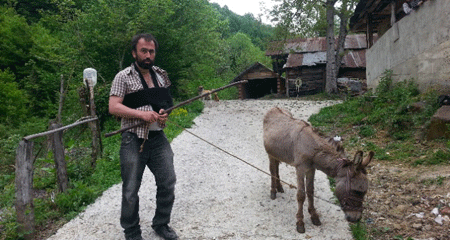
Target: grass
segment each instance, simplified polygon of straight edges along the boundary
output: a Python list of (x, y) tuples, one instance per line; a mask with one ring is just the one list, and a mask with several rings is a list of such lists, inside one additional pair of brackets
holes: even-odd
[[(376, 152), (375, 159), (383, 161), (395, 161), (409, 164), (413, 166), (424, 165), (450, 165), (450, 141), (446, 139), (439, 139), (427, 141), (423, 138), (424, 132), (429, 124), (431, 116), (438, 110), (438, 94), (432, 91), (420, 94), (413, 80), (408, 80), (396, 83), (392, 81), (391, 72), (386, 71), (379, 85), (374, 93), (370, 92), (360, 96), (346, 99), (343, 103), (324, 108), (317, 114), (311, 116), (309, 120), (320, 131), (326, 135), (339, 133), (344, 139), (343, 145), (349, 153), (359, 150)], [(369, 239), (368, 229), (364, 222), (350, 225), (354, 240), (365, 240)], [(441, 184), (444, 180), (443, 176), (424, 182), (424, 184)], [(422, 107), (419, 111), (412, 107), (414, 103), (420, 103)]]
[[(103, 150), (102, 157), (97, 160), (95, 168), (91, 168), (90, 147), (90, 132), (86, 128), (81, 127), (65, 132), (64, 139), (66, 154), (67, 169), (69, 180), (69, 189), (64, 193), (59, 192), (57, 184), (52, 151), (42, 151), (36, 155), (33, 187), (38, 195), (34, 200), (35, 223), (37, 231), (45, 229), (50, 222), (65, 222), (75, 217), (97, 198), (108, 188), (121, 181), (119, 153), (120, 143), (120, 134), (107, 138), (102, 138)], [(2, 191), (2, 197), (0, 201), (0, 240), (24, 239), (17, 231), (18, 226), (16, 219), (14, 204), (14, 197), (15, 191), (13, 166), (16, 147), (21, 135), (17, 134), (0, 141), (4, 145), (0, 150), (4, 154), (2, 158), (0, 184)], [(181, 126), (187, 128), (193, 124), (193, 119), (203, 111), (203, 103), (199, 100), (188, 105), (174, 110), (171, 114), (169, 119)], [(164, 130), (170, 142), (183, 131), (180, 128), (169, 122)], [(116, 120), (112, 119), (104, 123), (104, 133), (116, 130), (120, 125)], [(37, 142), (35, 152), (39, 152), (45, 142), (41, 139), (41, 143)]]

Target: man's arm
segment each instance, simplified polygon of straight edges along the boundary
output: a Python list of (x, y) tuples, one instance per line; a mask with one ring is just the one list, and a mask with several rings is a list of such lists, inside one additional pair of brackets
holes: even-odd
[(116, 96), (110, 96), (109, 101), (109, 110), (110, 114), (120, 117), (125, 118), (137, 118), (152, 123), (157, 121), (158, 120), (162, 121), (162, 119), (164, 119), (164, 123), (167, 118), (167, 114), (160, 115), (154, 111), (142, 111), (130, 108), (122, 104), (123, 100), (123, 98)]

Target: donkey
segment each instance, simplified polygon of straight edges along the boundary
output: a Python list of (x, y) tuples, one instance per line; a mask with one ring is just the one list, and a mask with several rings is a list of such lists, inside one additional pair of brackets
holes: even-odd
[(363, 200), (368, 188), (368, 181), (365, 168), (371, 161), (374, 155), (373, 151), (369, 152), (368, 156), (363, 160), (363, 151), (358, 151), (355, 155), (354, 160), (350, 161), (346, 156), (344, 150), (338, 142), (319, 136), (307, 122), (293, 118), (292, 114), (286, 110), (276, 107), (267, 112), (264, 118), (263, 127), (263, 132), (264, 146), (270, 161), (271, 183), (270, 196), (272, 200), (276, 198), (276, 192), (284, 192), (280, 181), (279, 172), (279, 166), (280, 162), (284, 162), (295, 167), (296, 169), (298, 189), (297, 193), (298, 211), (296, 216), (297, 220), (297, 231), (300, 233), (305, 233), (303, 217), (303, 206), (305, 199), (305, 184), (304, 180), (306, 176), (306, 192), (308, 200), (308, 211), (311, 217), (312, 223), (317, 226), (321, 225), (319, 217), (314, 206), (314, 177), (316, 169), (321, 170), (329, 176), (334, 178), (336, 182), (335, 193), (345, 214), (347, 221), (352, 222), (356, 222), (361, 219), (363, 208)]

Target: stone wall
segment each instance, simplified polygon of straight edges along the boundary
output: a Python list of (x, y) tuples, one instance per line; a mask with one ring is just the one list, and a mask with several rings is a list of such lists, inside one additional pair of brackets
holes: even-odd
[(427, 0), (420, 8), (403, 18), (381, 36), (373, 46), (366, 53), (367, 69), (367, 84), (369, 88), (376, 88), (382, 75), (386, 69), (392, 69), (394, 81), (400, 81), (408, 79), (413, 79), (419, 84), (419, 89), (423, 92), (430, 88), (436, 89), (445, 94), (450, 94), (450, 0)]

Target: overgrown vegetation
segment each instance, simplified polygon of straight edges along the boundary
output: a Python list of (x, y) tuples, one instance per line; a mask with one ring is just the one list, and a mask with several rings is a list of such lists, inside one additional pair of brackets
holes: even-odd
[[(375, 159), (388, 161), (401, 160), (413, 165), (432, 164), (449, 164), (450, 154), (450, 142), (443, 139), (438, 139), (427, 143), (427, 147), (421, 144), (425, 142), (424, 134), (432, 116), (439, 107), (437, 94), (432, 91), (420, 94), (413, 80), (409, 80), (396, 83), (392, 82), (391, 72), (387, 71), (381, 81), (374, 94), (369, 92), (362, 96), (349, 99), (340, 104), (322, 109), (319, 114), (314, 115), (309, 119), (314, 126), (327, 133), (336, 132), (344, 136), (344, 144), (346, 148), (352, 149), (362, 146), (364, 151), (372, 150), (376, 152)], [(379, 137), (388, 137), (389, 141), (379, 142)], [(435, 144), (443, 148), (433, 148)]]
[[(450, 141), (443, 139), (438, 139), (427, 142), (424, 136), (431, 117), (439, 107), (437, 94), (432, 91), (420, 94), (417, 87), (412, 79), (405, 81), (394, 83), (392, 79), (392, 72), (386, 71), (374, 93), (369, 92), (361, 96), (347, 99), (343, 103), (321, 109), (319, 113), (311, 116), (309, 121), (322, 132), (328, 135), (338, 134), (342, 136), (345, 149), (351, 153), (357, 150), (370, 151), (375, 151), (375, 159), (385, 161), (406, 163), (411, 166), (424, 165), (450, 164)], [(367, 233), (367, 228), (364, 223), (351, 224), (351, 230), (355, 239), (360, 240), (370, 239)], [(426, 181), (422, 184), (442, 184), (444, 177), (438, 177), (432, 181)]]

